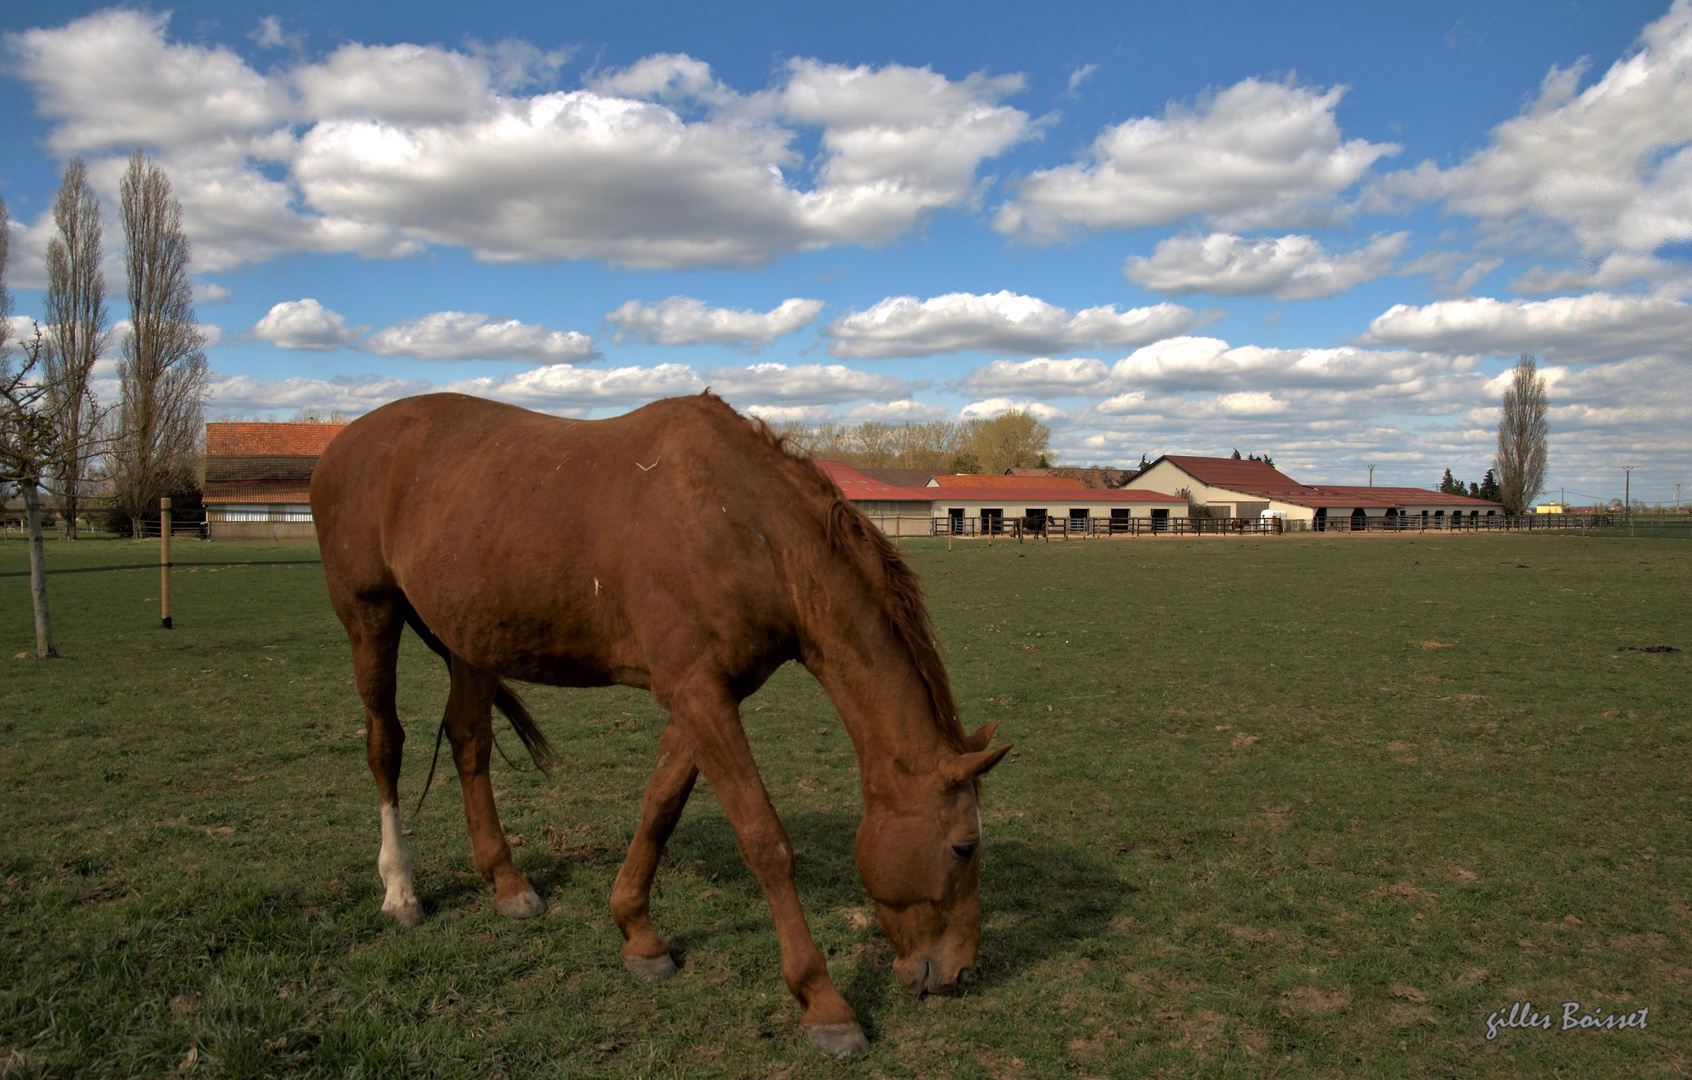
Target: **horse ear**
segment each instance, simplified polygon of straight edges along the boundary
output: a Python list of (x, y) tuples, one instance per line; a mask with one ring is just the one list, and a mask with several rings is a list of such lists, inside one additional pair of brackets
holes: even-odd
[(991, 722), (981, 727), (974, 733), (966, 737), (964, 741), (971, 751), (985, 750), (990, 743), (999, 723)]
[(944, 768), (947, 779), (953, 783), (961, 783), (982, 776), (996, 766), (1011, 749), (1014, 744), (1007, 744), (992, 750), (984, 750), (960, 755), (950, 761)]

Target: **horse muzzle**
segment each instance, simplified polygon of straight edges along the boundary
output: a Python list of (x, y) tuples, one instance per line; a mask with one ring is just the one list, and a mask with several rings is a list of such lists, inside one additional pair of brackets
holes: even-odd
[(972, 970), (966, 966), (957, 968), (948, 974), (946, 968), (927, 955), (923, 955), (895, 963), (895, 972), (910, 990), (917, 995), (953, 992), (968, 981)]

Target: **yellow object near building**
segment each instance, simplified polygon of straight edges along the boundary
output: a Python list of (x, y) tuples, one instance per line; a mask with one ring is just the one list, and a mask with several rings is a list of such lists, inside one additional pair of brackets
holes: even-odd
[(1550, 503), (1535, 505), (1532, 512), (1536, 514), (1565, 514), (1571, 512), (1570, 507), (1565, 504)]

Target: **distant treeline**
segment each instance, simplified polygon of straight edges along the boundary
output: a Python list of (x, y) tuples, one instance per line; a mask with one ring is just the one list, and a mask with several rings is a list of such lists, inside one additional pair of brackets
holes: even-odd
[(813, 457), (842, 460), (858, 468), (910, 468), (962, 473), (1002, 473), (1010, 467), (1048, 467), (1057, 462), (1049, 447), (1052, 431), (1026, 411), (1014, 410), (992, 418), (898, 423), (868, 422), (857, 424), (826, 423), (812, 427), (795, 420), (771, 426)]

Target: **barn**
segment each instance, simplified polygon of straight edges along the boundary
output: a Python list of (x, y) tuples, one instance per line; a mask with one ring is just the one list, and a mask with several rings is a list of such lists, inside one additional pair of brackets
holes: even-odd
[(1289, 524), (1300, 523), (1310, 529), (1351, 531), (1415, 523), (1444, 528), (1457, 520), (1469, 521), (1503, 514), (1502, 504), (1419, 488), (1321, 485), (1305, 485), (1260, 460), (1166, 455), (1159, 458), (1131, 480), (1128, 487), (1187, 493), (1193, 503), (1208, 508), (1211, 517), (1255, 519), (1267, 512), (1285, 516)]
[(932, 473), (924, 487), (900, 487), (876, 479), (840, 460), (820, 460), (816, 463), (833, 479), (847, 497), (889, 535), (944, 535), (948, 528), (958, 536), (1000, 535), (1018, 520), (1036, 528), (1047, 522), (1064, 534), (1167, 530), (1171, 519), (1188, 516), (1187, 500), (1157, 491), (1089, 488), (1076, 477)]
[(206, 424), (205, 471), (202, 490), (211, 540), (255, 540), (316, 539), (309, 501), (309, 481), (318, 457), (345, 425), (320, 423), (220, 422)]

